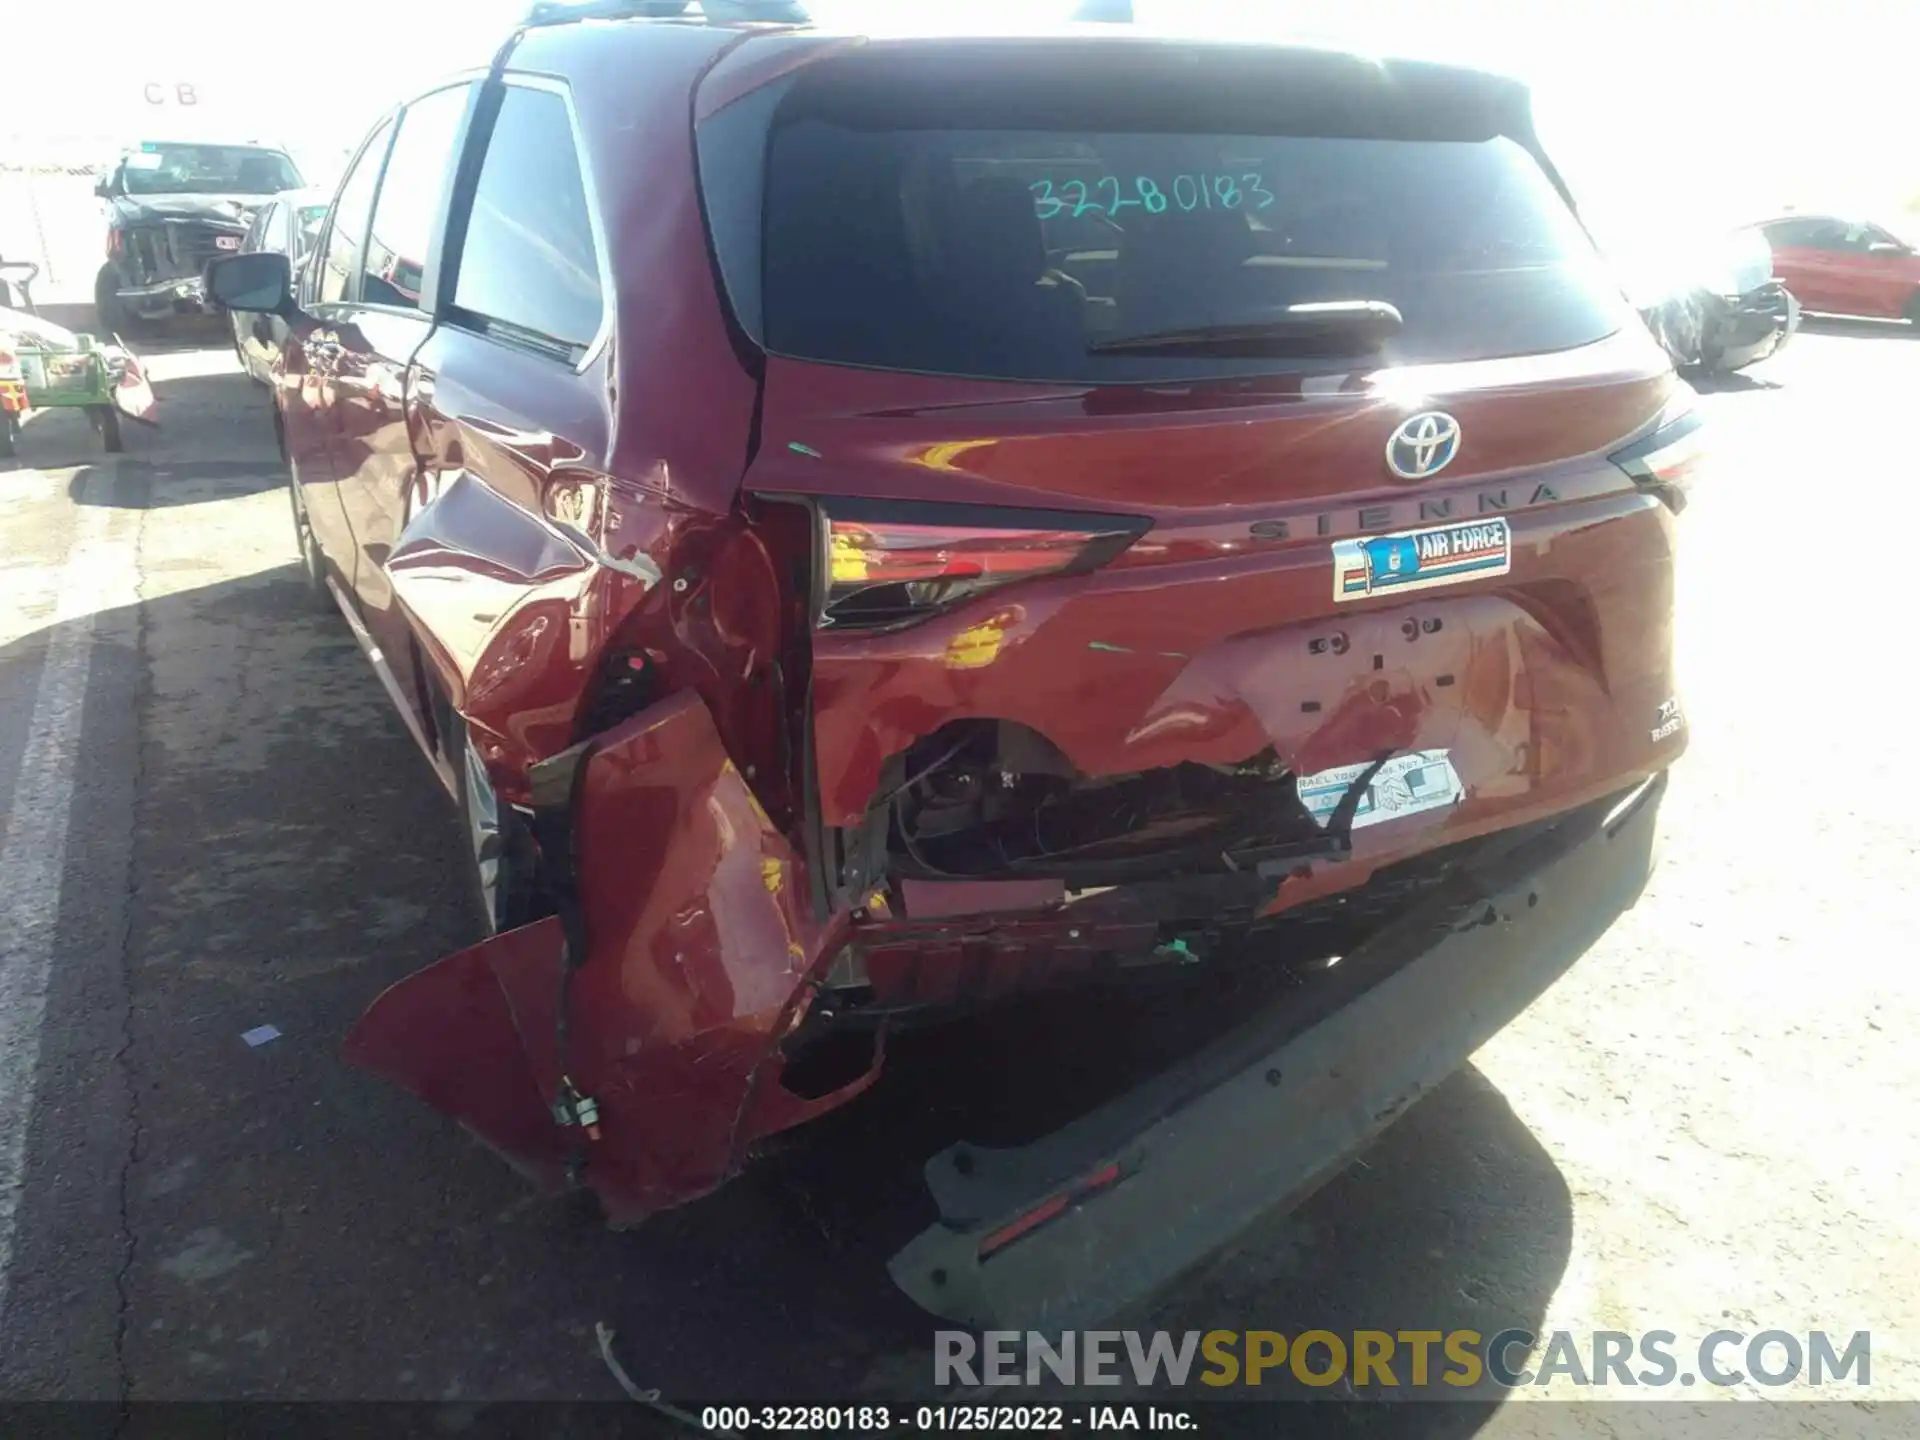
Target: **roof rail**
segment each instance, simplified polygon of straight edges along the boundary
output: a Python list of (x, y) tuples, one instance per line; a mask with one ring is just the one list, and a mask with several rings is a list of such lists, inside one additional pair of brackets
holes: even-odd
[[(588, 19), (676, 18), (695, 8), (696, 0), (536, 0), (522, 21), (524, 27), (555, 25)], [(698, 12), (707, 19), (716, 22), (752, 22), (782, 24), (808, 24), (812, 20), (799, 0), (697, 0)]]

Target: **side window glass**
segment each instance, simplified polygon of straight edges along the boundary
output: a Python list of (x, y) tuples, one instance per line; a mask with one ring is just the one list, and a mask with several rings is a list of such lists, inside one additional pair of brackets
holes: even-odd
[(599, 270), (582, 173), (566, 101), (553, 91), (510, 86), (505, 93), (478, 178), (454, 292), (455, 305), (483, 327), (496, 325), (576, 351), (591, 343), (600, 326), (603, 309)]
[(422, 308), (422, 278), (444, 187), (451, 169), (470, 86), (460, 86), (432, 92), (405, 109), (373, 214), (360, 299), (367, 304)]
[(342, 301), (348, 295), (350, 281), (360, 268), (360, 251), (392, 127), (391, 121), (383, 123), (364, 149), (342, 187), (334, 208), (327, 246), (320, 269), (317, 300), (322, 303)]
[(272, 232), (279, 207), (276, 203), (269, 202), (255, 212), (239, 247), (241, 253), (251, 253), (267, 248), (266, 239)]
[(292, 255), (296, 265), (304, 263), (319, 239), (325, 223), (327, 207), (323, 205), (300, 206), (292, 215)]

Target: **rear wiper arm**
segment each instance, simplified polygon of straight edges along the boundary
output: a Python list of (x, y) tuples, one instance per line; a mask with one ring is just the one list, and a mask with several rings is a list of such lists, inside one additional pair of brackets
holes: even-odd
[(1373, 300), (1304, 303), (1289, 307), (1283, 314), (1260, 321), (1190, 327), (1112, 337), (1091, 342), (1087, 350), (1093, 354), (1154, 355), (1192, 354), (1234, 356), (1344, 354), (1359, 350), (1371, 350), (1401, 331), (1404, 321), (1401, 312), (1388, 302)]

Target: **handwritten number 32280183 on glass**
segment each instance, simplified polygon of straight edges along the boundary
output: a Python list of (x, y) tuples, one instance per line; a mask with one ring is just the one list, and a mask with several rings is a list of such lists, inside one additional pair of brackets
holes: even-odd
[(1183, 212), (1202, 210), (1265, 210), (1277, 200), (1258, 172), (1237, 174), (1179, 174), (1166, 187), (1150, 176), (1134, 176), (1129, 183), (1112, 174), (1091, 181), (1042, 179), (1031, 183), (1038, 219), (1047, 220), (1065, 214), (1075, 219), (1088, 214), (1115, 216), (1134, 206), (1154, 215), (1172, 209)]

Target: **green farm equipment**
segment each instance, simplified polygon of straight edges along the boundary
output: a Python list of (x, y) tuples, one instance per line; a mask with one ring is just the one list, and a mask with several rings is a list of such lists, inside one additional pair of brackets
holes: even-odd
[(124, 346), (83, 333), (77, 334), (39, 318), (30, 289), (39, 272), (37, 264), (0, 260), (0, 458), (13, 455), (18, 432), (28, 411), (55, 408), (82, 408), (108, 453), (123, 451), (122, 415), (149, 422), (155, 401), (141, 366)]

